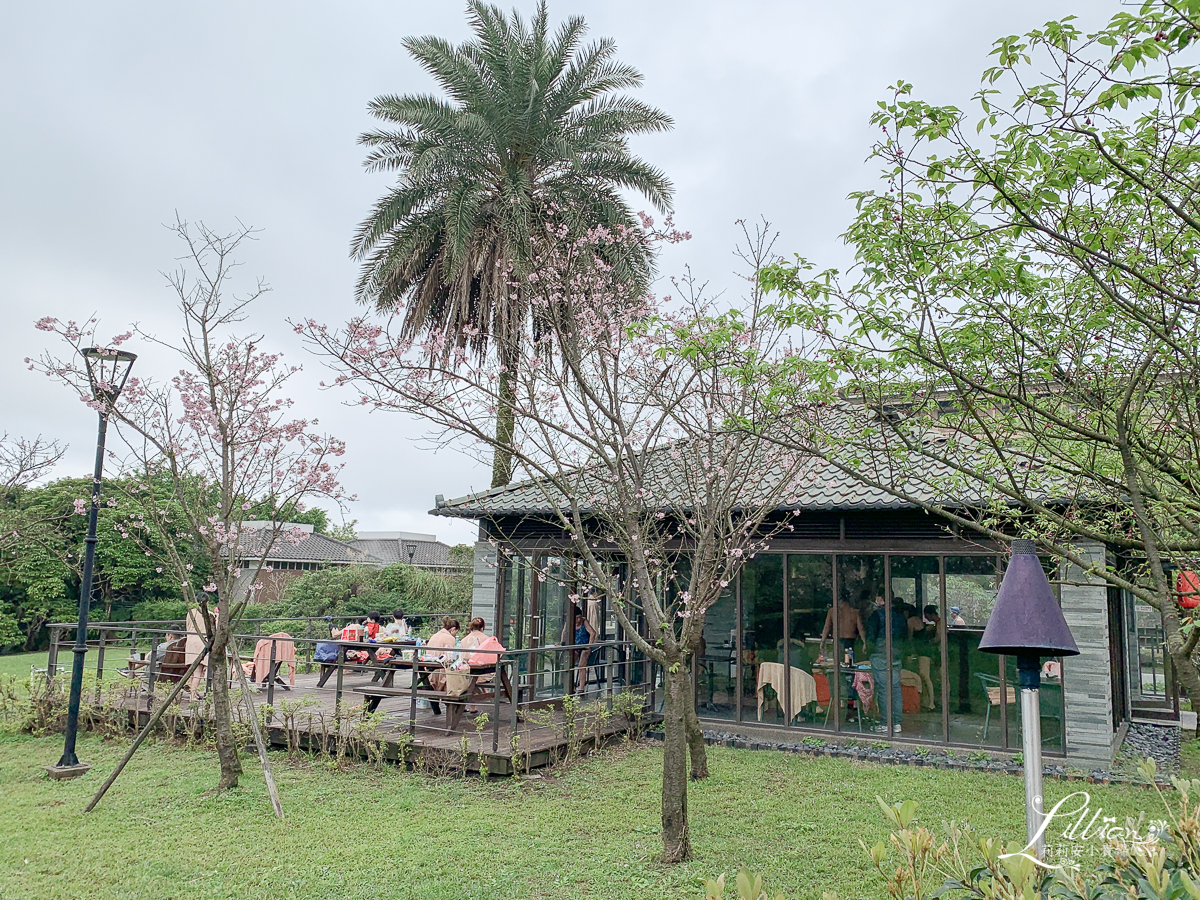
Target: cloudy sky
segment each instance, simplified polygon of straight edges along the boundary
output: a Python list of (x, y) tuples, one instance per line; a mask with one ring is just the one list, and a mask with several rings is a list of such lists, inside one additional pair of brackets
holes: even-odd
[[(300, 409), (349, 442), (344, 483), (360, 498), (348, 514), (364, 530), (402, 529), (433, 532), (450, 541), (473, 540), (473, 526), (427, 516), (438, 492), (450, 497), (487, 487), (490, 473), (459, 453), (422, 447), (420, 422), (343, 407), (343, 397), (315, 389), (324, 374), (284, 323), (291, 316), (337, 323), (352, 315), (355, 269), (346, 252), (351, 231), (386, 185), (386, 176), (364, 174), (356, 136), (373, 124), (365, 108), (376, 94), (431, 91), (432, 82), (401, 50), (403, 35), (434, 33), (457, 42), (468, 37), (462, 3), (446, 0), (342, 2), (71, 3), (50, 1), (0, 6), (0, 433), (61, 439), (71, 447), (57, 475), (89, 471), (96, 423), (87, 409), (21, 363), (45, 348), (47, 336), (32, 327), (38, 317), (84, 318), (96, 312), (111, 334), (133, 321), (168, 336), (177, 322), (162, 272), (174, 268), (178, 250), (163, 225), (178, 215), (227, 230), (239, 219), (264, 231), (243, 256), (245, 274), (264, 277), (273, 289), (248, 324), (305, 369), (292, 392)], [(595, 36), (615, 37), (621, 58), (645, 73), (641, 96), (675, 118), (674, 132), (638, 140), (635, 150), (671, 175), (677, 190), (676, 222), (696, 235), (663, 262), (667, 274), (690, 264), (696, 273), (732, 290), (737, 219), (765, 217), (781, 232), (779, 250), (802, 253), (821, 266), (846, 264), (838, 237), (852, 215), (846, 194), (873, 184), (876, 167), (863, 161), (873, 136), (867, 119), (889, 84), (904, 77), (927, 99), (963, 105), (976, 89), (992, 40), (1083, 9), (1087, 26), (1116, 10), (1115, 3), (1050, 0), (919, 0), (831, 3), (689, 0), (551, 0), (553, 18), (582, 13)], [(137, 347), (142, 375), (170, 373), (170, 361), (161, 350)]]

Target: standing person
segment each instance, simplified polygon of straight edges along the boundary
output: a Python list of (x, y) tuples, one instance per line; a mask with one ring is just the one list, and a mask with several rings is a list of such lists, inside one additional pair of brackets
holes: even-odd
[[(563, 643), (578, 646), (584, 646), (594, 642), (598, 633), (595, 627), (588, 619), (581, 606), (572, 603), (571, 613), (564, 628)], [(577, 681), (578, 689), (582, 692), (586, 691), (587, 677), (589, 669), (589, 650), (571, 650), (571, 672), (568, 693), (574, 692)]]
[[(889, 719), (896, 733), (901, 733), (902, 709), (901, 675), (902, 659), (895, 646), (908, 637), (908, 620), (895, 604), (891, 610), (891, 632), (889, 645), (887, 606), (885, 598), (881, 593), (874, 597), (875, 608), (867, 623), (867, 640), (871, 646), (870, 663), (874, 679), (881, 716), (880, 722), (872, 728), (878, 732), (887, 732)], [(889, 673), (888, 656), (889, 648), (892, 656)]]
[[(864, 643), (864, 650), (867, 638), (862, 619), (859, 609), (844, 599), (839, 599), (837, 606), (838, 630), (838, 642), (842, 651), (848, 650), (852, 652), (855, 639), (861, 639)], [(834, 607), (831, 605), (826, 617), (819, 647), (819, 655), (823, 658), (826, 643), (832, 635), (834, 627)]]
[(935, 686), (932, 677), (933, 663), (935, 659), (940, 661), (940, 653), (942, 634), (942, 624), (937, 606), (933, 604), (924, 606), (920, 629), (913, 637), (918, 649), (917, 656), (918, 672), (922, 680), (922, 707), (926, 710), (936, 709)]

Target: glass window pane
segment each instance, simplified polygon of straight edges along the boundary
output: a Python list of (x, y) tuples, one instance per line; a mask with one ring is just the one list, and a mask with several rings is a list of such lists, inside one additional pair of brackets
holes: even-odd
[(742, 720), (785, 725), (783, 685), (783, 556), (779, 554), (758, 554), (755, 558), (748, 560), (741, 574), (742, 629)]
[[(866, 627), (878, 605), (885, 597), (884, 557), (880, 555), (840, 555), (838, 559), (838, 609), (840, 702), (839, 725), (843, 730), (862, 730), (873, 723), (886, 729), (886, 713), (890, 700), (880, 692), (888, 692), (888, 672), (885, 641), (878, 635), (872, 640)], [(877, 649), (883, 655), (877, 673), (871, 659)], [(881, 614), (879, 623), (886, 623), (886, 618)]]
[(940, 585), (939, 562), (937, 557), (892, 557), (890, 575), (893, 607), (905, 621), (907, 628), (897, 645), (901, 660), (901, 691), (904, 734), (935, 740), (943, 739), (941, 667), (941, 645), (945, 633), (940, 614)]
[[(1062, 678), (1063, 663), (1061, 658), (1042, 660), (1039, 696), (1041, 741), (1044, 752), (1065, 753)], [(1023, 724), (1021, 723), (1019, 698), (1017, 703), (1010, 707), (1008, 721), (1009, 749), (1021, 750)], [(1004, 657), (1006, 677), (1008, 685), (1018, 690), (1017, 658), (1012, 656)]]
[(736, 594), (731, 585), (706, 614), (701, 651), (697, 665), (696, 699), (701, 716), (725, 719), (736, 719), (736, 698), (735, 694), (737, 625)]
[(793, 724), (832, 728), (836, 725), (832, 712), (832, 687), (829, 681), (829, 671), (822, 658), (822, 632), (828, 619), (830, 626), (830, 637), (834, 636), (833, 609), (833, 560), (831, 556), (790, 554), (788, 558), (788, 584), (789, 632), (788, 647), (789, 669), (794, 687), (791, 708), (798, 716), (793, 718)]
[(526, 619), (529, 607), (530, 580), (527, 561), (522, 557), (506, 559), (504, 563), (503, 582), (502, 619), (500, 625), (500, 641), (506, 647), (512, 649), (523, 649), (527, 647)]
[(1167, 704), (1167, 680), (1164, 631), (1160, 612), (1126, 591), (1125, 604), (1130, 621), (1127, 644), (1130, 657), (1130, 681), (1131, 703), (1144, 706), (1161, 706)]
[(978, 651), (978, 645), (994, 602), (999, 583), (995, 556), (945, 557), (950, 721), (950, 742), (982, 746), (1003, 746), (1004, 735), (1001, 725), (1001, 705), (1006, 704), (1009, 716), (1017, 716), (1015, 683), (1002, 690), (999, 669), (999, 656)]

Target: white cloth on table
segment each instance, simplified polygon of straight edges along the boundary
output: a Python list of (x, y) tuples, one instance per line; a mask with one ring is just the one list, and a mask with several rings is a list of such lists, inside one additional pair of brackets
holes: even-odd
[[(780, 701), (781, 706), (785, 704), (784, 665), (780, 663), (765, 662), (759, 664), (757, 680), (758, 718), (761, 722), (764, 697), (764, 687), (770, 684)], [(791, 686), (791, 701), (793, 709), (798, 712), (810, 703), (817, 701), (816, 681), (810, 673), (796, 667), (790, 667)]]

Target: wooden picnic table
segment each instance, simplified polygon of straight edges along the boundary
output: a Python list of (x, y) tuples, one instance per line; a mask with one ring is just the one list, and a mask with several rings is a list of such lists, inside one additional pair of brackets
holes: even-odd
[[(456, 730), (466, 705), (490, 699), (495, 700), (495, 691), (501, 689), (511, 704), (513, 697), (512, 686), (506, 670), (499, 666), (500, 684), (498, 688), (494, 682), (497, 669), (497, 664), (473, 666), (456, 674), (468, 675), (470, 679), (466, 690), (454, 695), (445, 690), (433, 688), (430, 677), (437, 672), (450, 672), (439, 662), (430, 660), (400, 661), (394, 668), (413, 668), (415, 683), (408, 688), (396, 688), (389, 681), (379, 686), (371, 685), (354, 688), (354, 692), (363, 694), (366, 699), (366, 711), (370, 713), (376, 710), (383, 699), (393, 697), (415, 697), (429, 700), (433, 714), (439, 715), (441, 702), (447, 705), (449, 730)], [(488, 692), (480, 686), (489, 675), (493, 678), (492, 693)], [(390, 679), (394, 675), (394, 670), (388, 674)]]

